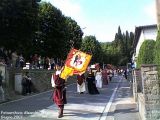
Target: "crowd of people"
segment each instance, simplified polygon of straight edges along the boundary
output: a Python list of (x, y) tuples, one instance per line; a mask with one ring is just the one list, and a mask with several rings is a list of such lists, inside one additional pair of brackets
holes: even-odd
[(8, 65), (6, 66), (9, 67), (19, 68), (26, 69), (55, 69), (55, 64), (63, 65), (64, 64), (63, 60), (62, 60), (58, 58), (50, 57), (46, 56), (42, 57), (41, 55), (36, 54), (30, 55), (30, 57), (29, 58), (25, 58), (23, 54), (21, 53), (17, 53), (17, 51), (6, 50), (4, 47), (1, 47), (0, 50), (0, 63)]

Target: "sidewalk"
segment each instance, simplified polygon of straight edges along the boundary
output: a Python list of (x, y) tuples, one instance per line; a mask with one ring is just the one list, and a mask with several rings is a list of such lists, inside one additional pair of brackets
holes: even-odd
[[(134, 101), (133, 99), (132, 88), (131, 90), (130, 85), (129, 81), (128, 81), (124, 78), (123, 78), (118, 89), (113, 103), (111, 107), (110, 112), (107, 117), (106, 120), (141, 120), (139, 114), (137, 107), (137, 105)], [(114, 119), (113, 117), (114, 115)]]

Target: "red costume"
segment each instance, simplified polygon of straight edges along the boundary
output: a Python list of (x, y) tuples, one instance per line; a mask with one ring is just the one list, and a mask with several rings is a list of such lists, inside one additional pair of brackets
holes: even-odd
[(108, 79), (107, 70), (105, 69), (103, 70), (102, 71), (103, 84), (106, 85), (108, 84)]
[(83, 81), (84, 83), (85, 78), (84, 74), (80, 75), (77, 75), (77, 83), (80, 85), (82, 85)]
[(54, 91), (53, 100), (55, 104), (59, 107), (60, 111), (59, 112), (59, 117), (58, 115), (59, 119), (61, 117), (63, 117), (63, 113), (64, 105), (65, 104), (67, 103), (66, 96), (65, 81), (65, 80), (59, 77), (60, 76), (55, 74), (55, 75), (53, 76), (55, 85), (54, 89), (55, 87)]

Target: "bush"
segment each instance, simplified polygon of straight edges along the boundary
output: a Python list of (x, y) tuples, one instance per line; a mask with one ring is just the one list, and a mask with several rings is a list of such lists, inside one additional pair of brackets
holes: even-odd
[(158, 33), (155, 45), (154, 52), (154, 57), (155, 55), (154, 62), (155, 64), (160, 65), (160, 31), (158, 31)]
[(154, 53), (155, 41), (153, 40), (145, 40), (142, 44), (140, 48), (140, 50), (138, 55), (137, 64), (137, 68), (141, 68), (139, 67), (143, 64), (153, 64), (154, 62)]
[[(158, 31), (158, 33), (155, 46), (154, 51), (154, 57), (155, 55), (154, 62), (155, 64), (160, 65), (160, 31)], [(160, 78), (160, 67), (158, 67), (158, 75)]]

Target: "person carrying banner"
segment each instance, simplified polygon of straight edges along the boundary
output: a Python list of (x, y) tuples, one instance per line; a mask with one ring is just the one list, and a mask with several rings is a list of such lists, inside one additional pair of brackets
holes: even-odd
[(52, 76), (51, 82), (52, 86), (53, 87), (54, 87), (53, 95), (52, 98), (54, 103), (58, 106), (59, 110), (58, 118), (64, 117), (63, 116), (64, 104), (67, 104), (66, 96), (66, 92), (65, 81), (64, 79), (60, 78), (61, 68), (59, 65), (56, 65), (56, 71)]
[(86, 90), (85, 85), (85, 78), (84, 74), (80, 75), (77, 75), (77, 91), (79, 94), (83, 94)]

